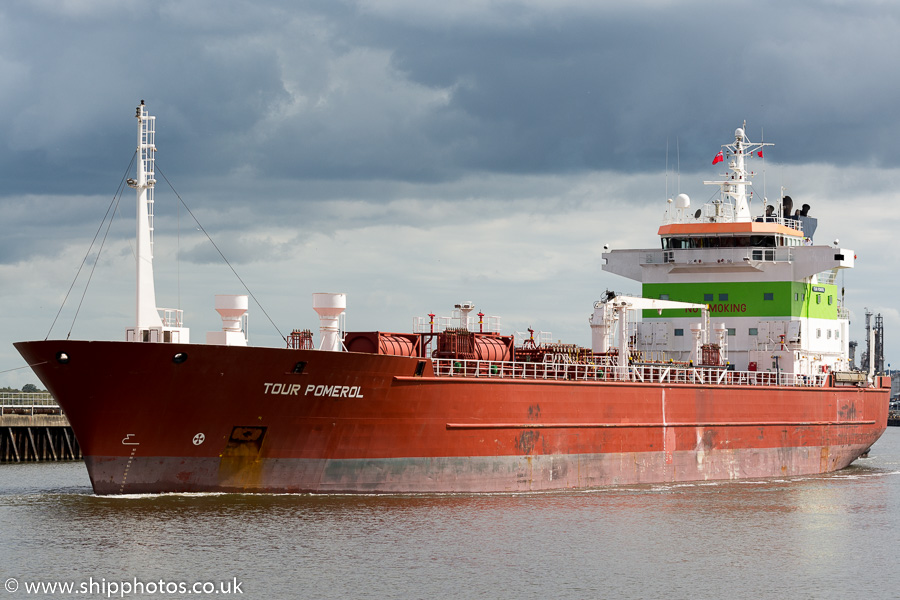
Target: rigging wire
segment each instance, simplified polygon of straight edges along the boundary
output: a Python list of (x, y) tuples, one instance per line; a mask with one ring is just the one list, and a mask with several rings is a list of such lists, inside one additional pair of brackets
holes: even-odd
[(9, 373), (18, 370), (26, 369), (31, 368), (45, 364), (50, 361), (41, 361), (41, 362), (30, 364), (23, 366), (0, 371), (0, 375), (1, 374)]
[(181, 213), (180, 206), (176, 206), (177, 226), (177, 232), (176, 251), (175, 255), (176, 261), (176, 273), (177, 295), (177, 306), (180, 311), (182, 308), (181, 283), (180, 271), (181, 237)]
[[(104, 223), (109, 215), (110, 211), (115, 207), (117, 208), (121, 193), (123, 189), (123, 185), (131, 169), (137, 155), (137, 151), (135, 151), (128, 166), (125, 171), (114, 195), (87, 251), (66, 294), (56, 315), (48, 331), (45, 341), (48, 339), (75, 285), (95, 243)], [(93, 266), (96, 267), (96, 262), (99, 261), (99, 251), (97, 258)], [(66, 339), (71, 335), (71, 326)], [(87, 292), (87, 284), (84, 291)], [(107, 236), (104, 235), (104, 242)], [(74, 328), (74, 318), (72, 325)], [(109, 230), (107, 226), (107, 235)], [(112, 219), (110, 216), (110, 224)], [(83, 294), (82, 303), (84, 298)]]
[(160, 174), (169, 186), (172, 191), (184, 207), (188, 213), (216, 250), (222, 259), (228, 266), (250, 296), (259, 307), (282, 339), (287, 343), (287, 338), (285, 337), (256, 297), (228, 260), (209, 234), (202, 225), (186, 203), (165, 175), (160, 167), (158, 160), (155, 165), (156, 172)]
[(761, 128), (760, 151), (764, 152), (763, 153), (762, 157), (762, 167), (763, 181), (763, 211), (768, 202), (767, 196), (766, 177), (766, 165), (764, 147), (765, 146), (764, 139), (764, 130), (765, 129)]
[(121, 199), (121, 193), (120, 193), (116, 202), (112, 217), (108, 221), (106, 230), (105, 232), (98, 251), (97, 257), (92, 266), (81, 298), (72, 321), (72, 324), (66, 338), (68, 340), (74, 327), (74, 325), (84, 301), (86, 294), (94, 273), (107, 238), (113, 222), (115, 213)]

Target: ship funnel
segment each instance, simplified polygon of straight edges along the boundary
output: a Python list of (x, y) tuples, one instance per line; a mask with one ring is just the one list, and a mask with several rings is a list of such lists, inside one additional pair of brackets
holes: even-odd
[(244, 329), (245, 316), (248, 310), (248, 295), (216, 295), (214, 305), (215, 309), (220, 315), (222, 319), (222, 331), (207, 333), (207, 344), (216, 345), (243, 346), (247, 345)]
[(786, 219), (792, 217), (793, 203), (793, 199), (789, 196), (784, 196), (782, 199), (782, 216)]
[(321, 340), (319, 349), (329, 351), (342, 351), (342, 342), (340, 332), (340, 317), (344, 314), (346, 307), (346, 293), (313, 293), (313, 309), (319, 314)]

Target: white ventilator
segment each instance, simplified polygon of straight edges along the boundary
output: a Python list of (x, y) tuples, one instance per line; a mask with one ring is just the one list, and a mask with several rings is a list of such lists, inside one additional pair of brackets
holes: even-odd
[(222, 331), (208, 332), (206, 336), (206, 343), (213, 345), (247, 346), (247, 339), (245, 333), (245, 318), (249, 305), (247, 295), (215, 295), (215, 309), (220, 314), (222, 321)]
[(346, 308), (346, 293), (313, 293), (313, 309), (319, 314), (321, 340), (319, 349), (327, 351), (342, 351), (342, 344), (340, 325), (340, 318)]

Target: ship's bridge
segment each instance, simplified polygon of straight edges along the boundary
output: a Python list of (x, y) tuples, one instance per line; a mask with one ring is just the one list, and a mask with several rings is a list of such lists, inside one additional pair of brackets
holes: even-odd
[[(659, 229), (660, 242), (665, 255), (662, 262), (674, 262), (674, 250), (705, 250), (744, 252), (748, 249), (752, 249), (751, 258), (755, 260), (776, 260), (776, 255), (787, 255), (786, 249), (811, 243), (803, 234), (800, 224), (796, 228), (780, 223), (755, 222), (737, 223), (677, 223), (662, 225)], [(704, 258), (698, 255), (692, 258)]]
[(701, 222), (665, 224), (660, 227), (658, 233), (661, 239), (662, 249), (731, 248), (769, 248), (804, 245), (805, 241), (801, 225), (797, 220), (789, 224), (775, 222), (743, 222), (705, 223)]
[[(770, 271), (766, 279), (791, 280), (795, 281), (836, 268), (852, 268), (854, 260), (853, 251), (827, 246), (814, 246), (809, 236), (804, 231), (808, 224), (815, 231), (816, 220), (811, 217), (758, 217), (751, 221), (704, 221), (698, 217), (668, 218), (658, 229), (661, 247), (657, 249), (614, 250), (603, 254), (605, 270), (643, 283), (667, 281), (672, 274), (704, 273), (710, 277), (736, 280), (744, 278), (755, 272)], [(647, 267), (663, 267), (661, 271), (647, 272)], [(777, 272), (770, 270), (779, 265)]]

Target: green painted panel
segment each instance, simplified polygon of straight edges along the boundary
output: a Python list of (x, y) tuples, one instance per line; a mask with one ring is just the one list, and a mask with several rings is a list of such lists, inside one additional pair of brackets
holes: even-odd
[[(783, 282), (643, 283), (642, 293), (645, 298), (666, 299), (677, 301), (709, 304), (712, 316), (767, 317), (808, 317), (837, 320), (837, 285), (811, 285), (804, 282)], [(661, 316), (655, 310), (645, 310), (643, 314), (644, 319), (686, 317), (699, 315), (699, 311), (665, 310)]]

